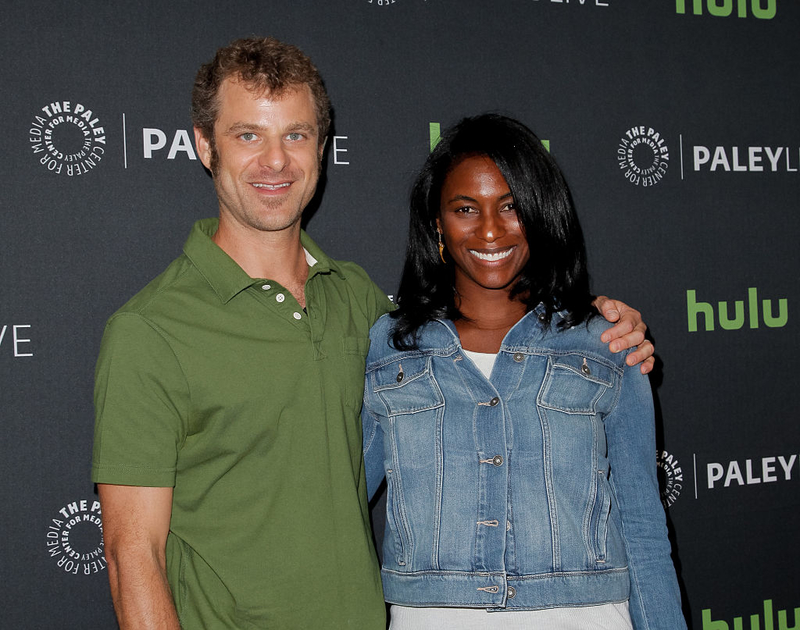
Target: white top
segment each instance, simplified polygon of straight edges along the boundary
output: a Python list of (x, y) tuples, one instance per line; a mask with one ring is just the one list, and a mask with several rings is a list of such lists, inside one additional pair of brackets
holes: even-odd
[(633, 630), (629, 612), (628, 601), (620, 603), (615, 603), (584, 607), (558, 608), (530, 611), (502, 611), (492, 612), (478, 608), (419, 608), (391, 605), (391, 621), (389, 630)]
[[(492, 612), (479, 608), (451, 608), (391, 606), (391, 617), (390, 630), (632, 630), (628, 601), (624, 602), (582, 607), (567, 607), (530, 611), (502, 611)], [(464, 354), (489, 378), (497, 355), (492, 353), (481, 353), (462, 349)]]
[(483, 353), (467, 350), (462, 348), (463, 353), (469, 358), (470, 358), (486, 377), (488, 380), (490, 377), (497, 354), (495, 353)]

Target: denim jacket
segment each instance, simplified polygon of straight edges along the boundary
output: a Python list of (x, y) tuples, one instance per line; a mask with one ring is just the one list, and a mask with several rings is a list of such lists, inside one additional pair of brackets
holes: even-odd
[(654, 416), (649, 382), (637, 368), (626, 368), (625, 353), (612, 354), (599, 338), (608, 325), (599, 317), (564, 331), (557, 328), (559, 313), (545, 326), (541, 307), (525, 316), (506, 334), (489, 380), (463, 352), (454, 323), (438, 319), (423, 326), (417, 351), (397, 351), (390, 343), (393, 320), (385, 315), (372, 327), (362, 415), (366, 468), (370, 496), (385, 475), (388, 486), (382, 572), (384, 595), (389, 602), (413, 606), (451, 606), (514, 610), (590, 605), (628, 600), (635, 629), (685, 629), (656, 476)]

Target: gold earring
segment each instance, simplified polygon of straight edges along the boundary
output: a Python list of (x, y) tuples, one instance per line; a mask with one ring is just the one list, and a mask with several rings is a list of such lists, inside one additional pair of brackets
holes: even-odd
[(442, 233), (438, 231), (437, 230), (438, 238), (438, 245), (439, 255), (442, 262), (442, 263), (446, 264), (443, 254), (445, 247), (442, 238)]

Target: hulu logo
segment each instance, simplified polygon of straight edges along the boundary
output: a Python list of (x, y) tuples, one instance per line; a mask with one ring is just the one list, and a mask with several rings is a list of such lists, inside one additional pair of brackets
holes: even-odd
[[(430, 151), (432, 152), (438, 143), (440, 139), (441, 131), (440, 123), (436, 122), (430, 122), (429, 125)], [(540, 140), (548, 152), (550, 151), (550, 140)]]
[[(775, 17), (777, 0), (676, 0), (676, 13), (681, 14), (687, 13), (687, 4), (690, 4), (694, 15), (702, 15), (704, 4), (710, 16), (727, 17), (732, 14), (735, 7), (737, 17), (742, 18), (748, 17), (748, 4), (751, 14), (755, 17), (761, 19), (771, 19)], [(762, 7), (765, 3), (766, 7)]]
[(702, 609), (702, 630), (796, 630), (800, 629), (800, 608), (794, 608), (794, 618), (791, 626), (788, 625), (787, 614), (787, 610), (779, 610), (777, 614), (777, 627), (774, 623), (772, 600), (764, 600), (763, 604), (764, 608), (763, 627), (761, 624), (761, 619), (760, 614), (750, 615), (749, 625), (749, 629), (743, 625), (743, 617), (734, 617), (732, 625), (722, 620), (713, 620), (711, 616), (711, 609)]
[[(774, 315), (772, 300), (768, 299), (762, 300), (761, 311), (759, 312), (759, 302), (756, 288), (748, 288), (747, 317), (750, 329), (755, 329), (759, 327), (759, 314), (763, 317), (763, 322), (767, 327), (776, 328), (785, 326), (788, 320), (788, 301), (784, 298), (778, 299), (778, 314)], [(715, 316), (713, 304), (707, 302), (697, 301), (695, 290), (686, 290), (688, 325), (688, 332), (697, 332), (699, 316), (702, 315), (706, 331), (713, 331), (715, 327)], [(745, 300), (735, 300), (733, 304), (733, 315), (731, 315), (728, 301), (719, 301), (717, 311), (719, 326), (725, 330), (734, 330), (741, 329), (745, 322)]]

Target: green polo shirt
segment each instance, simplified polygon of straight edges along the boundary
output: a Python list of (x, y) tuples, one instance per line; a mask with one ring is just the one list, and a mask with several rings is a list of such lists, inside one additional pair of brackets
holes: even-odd
[(315, 260), (305, 286), (306, 312), (286, 289), (271, 279), (252, 279), (211, 240), (219, 222), (210, 219), (196, 222), (179, 258), (111, 317), (106, 327), (96, 370), (96, 417), (92, 480), (101, 483), (175, 488), (166, 553), (168, 577), (183, 628), (385, 629), (384, 608), (377, 561), (371, 537), (363, 466), (360, 415), (369, 328), (392, 304), (358, 265), (329, 259), (304, 232), (301, 243)]

